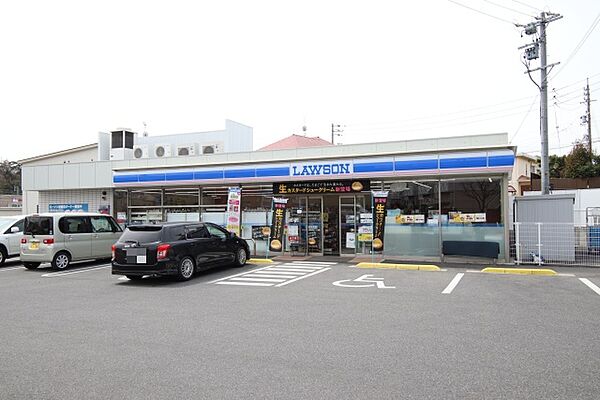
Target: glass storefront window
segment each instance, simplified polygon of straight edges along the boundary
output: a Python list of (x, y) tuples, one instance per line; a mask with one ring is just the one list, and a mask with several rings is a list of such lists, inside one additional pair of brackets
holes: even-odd
[(440, 256), (440, 239), (438, 222), (439, 206), (439, 185), (437, 181), (420, 180), (385, 182), (385, 190), (389, 190), (387, 213), (385, 227), (384, 254), (398, 256), (416, 256), (421, 257)]
[(130, 206), (161, 207), (162, 205), (162, 189), (148, 189), (146, 190), (142, 189), (140, 190), (136, 189), (130, 191)]
[(200, 195), (199, 188), (188, 188), (164, 189), (164, 206), (198, 206), (200, 201)]
[(442, 180), (440, 184), (441, 196), (442, 240), (455, 241), (474, 241), (497, 242), (500, 247), (500, 258), (504, 258), (504, 230), (501, 207), (501, 178), (458, 178), (456, 179)]
[(245, 239), (253, 239), (248, 242), (252, 253), (256, 249), (256, 254), (266, 254), (271, 222), (271, 207), (273, 194), (272, 189), (272, 185), (242, 185), (241, 218), (242, 223), (241, 228), (241, 237)]
[(201, 221), (214, 223), (224, 227), (226, 226), (226, 215), (228, 192), (228, 187), (203, 187), (201, 190)]

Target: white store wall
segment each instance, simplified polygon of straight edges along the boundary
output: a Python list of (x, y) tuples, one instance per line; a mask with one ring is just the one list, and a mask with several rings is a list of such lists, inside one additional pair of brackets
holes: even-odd
[[(97, 212), (101, 206), (110, 205), (111, 215), (113, 211), (113, 192), (111, 188), (106, 188), (104, 189), (92, 189), (70, 190), (40, 191), (39, 194), (39, 212), (48, 212), (49, 208), (49, 204), (78, 204), (83, 203), (88, 204), (88, 212)], [(103, 191), (107, 192), (105, 196), (106, 200), (102, 199), (103, 195)]]

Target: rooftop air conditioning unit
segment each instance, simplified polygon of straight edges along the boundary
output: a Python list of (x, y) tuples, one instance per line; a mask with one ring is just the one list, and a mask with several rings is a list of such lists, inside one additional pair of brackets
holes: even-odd
[(223, 148), (222, 144), (218, 144), (216, 143), (214, 144), (202, 145), (202, 154), (208, 154), (221, 153), (223, 152)]
[(190, 145), (181, 145), (177, 147), (177, 156), (195, 156), (196, 154), (196, 146), (192, 144), (188, 144)]
[(135, 159), (144, 159), (149, 157), (148, 145), (134, 145), (133, 151), (133, 155)]
[(168, 157), (172, 156), (171, 155), (171, 146), (168, 144), (160, 144), (154, 146), (154, 155), (159, 158)]

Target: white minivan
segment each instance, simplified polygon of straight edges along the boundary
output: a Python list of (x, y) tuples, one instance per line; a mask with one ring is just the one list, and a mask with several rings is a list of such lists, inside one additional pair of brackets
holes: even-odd
[(24, 231), (20, 247), (20, 257), (24, 266), (29, 269), (35, 269), (42, 263), (48, 262), (56, 269), (62, 270), (67, 268), (72, 261), (96, 259), (109, 259), (112, 255), (112, 246), (121, 236), (122, 230), (112, 216), (98, 213), (78, 213), (50, 213), (29, 215), (25, 218)]
[(0, 267), (9, 258), (18, 257), (20, 250), (20, 242), (23, 235), (24, 223), (25, 216), (20, 215), (18, 216), (14, 216), (0, 217)]

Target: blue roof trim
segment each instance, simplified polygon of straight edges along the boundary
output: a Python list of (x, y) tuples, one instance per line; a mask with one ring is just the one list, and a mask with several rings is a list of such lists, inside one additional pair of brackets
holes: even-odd
[(113, 178), (113, 182), (116, 183), (130, 183), (134, 182), (137, 183), (138, 181), (138, 176), (137, 174), (135, 175), (115, 175)]
[(361, 163), (354, 163), (354, 173), (382, 172), (394, 171), (394, 164), (391, 160), (390, 162), (383, 162)]
[(165, 181), (166, 179), (166, 174), (164, 173), (153, 173), (149, 174), (140, 174), (138, 175), (139, 179), (139, 182), (150, 182)]
[(228, 179), (235, 178), (253, 178), (256, 176), (255, 173), (255, 169), (238, 169), (234, 170), (225, 170), (224, 173), (224, 178)]
[(438, 159), (429, 159), (427, 160), (414, 160), (396, 161), (394, 166), (396, 171), (424, 170), (431, 170), (438, 169)]
[(451, 169), (468, 168), (487, 167), (487, 157), (483, 156), (484, 157), (473, 157), (451, 158), (444, 158), (440, 159), (440, 169)]
[(166, 173), (166, 181), (184, 181), (193, 180), (194, 178), (194, 173), (191, 171), (187, 172), (180, 172)]
[(194, 180), (202, 180), (219, 179), (223, 179), (224, 175), (223, 176), (223, 171), (213, 170), (215, 171), (194, 171)]
[(290, 168), (288, 167), (278, 167), (274, 168), (257, 168), (256, 171), (256, 177), (270, 177), (285, 176), (289, 176), (290, 174)]
[(488, 159), (488, 166), (490, 167), (507, 166), (513, 166), (514, 162), (514, 155), (501, 155), (499, 156), (489, 156)]
[[(438, 170), (457, 170), (469, 168), (479, 169), (483, 172), (487, 168), (510, 167), (514, 165), (515, 155), (504, 152), (499, 154), (490, 153), (486, 156), (477, 155), (472, 157), (457, 154), (448, 158), (433, 157), (429, 155), (424, 155), (425, 159), (408, 159), (400, 157), (394, 161), (386, 161), (360, 162), (360, 159), (355, 161), (353, 167), (353, 174), (367, 174), (376, 177), (378, 173), (390, 172)], [(245, 180), (255, 178), (284, 177), (290, 177), (291, 171), (289, 166), (270, 166), (264, 164), (257, 168), (222, 169), (206, 170), (190, 170), (167, 172), (156, 172), (113, 174), (113, 183), (118, 184), (156, 182), (154, 183), (166, 182), (235, 179)], [(326, 178), (324, 175), (318, 178)]]

